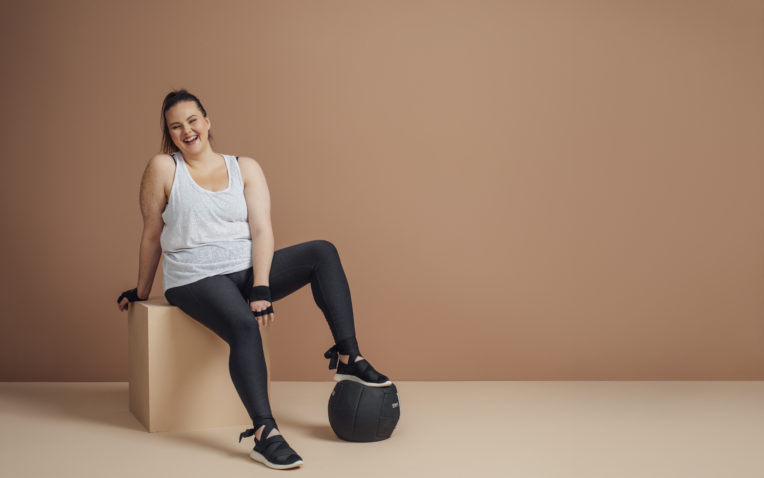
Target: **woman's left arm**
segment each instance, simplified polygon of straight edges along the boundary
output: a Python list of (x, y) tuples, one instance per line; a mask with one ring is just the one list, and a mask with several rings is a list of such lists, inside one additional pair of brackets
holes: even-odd
[(240, 156), (238, 161), (244, 184), (244, 193), (248, 214), (248, 220), (252, 241), (252, 251), (253, 273), (254, 277), (253, 286), (269, 286), (269, 278), (274, 250), (274, 239), (270, 213), (270, 196), (267, 184), (262, 168), (253, 158)]

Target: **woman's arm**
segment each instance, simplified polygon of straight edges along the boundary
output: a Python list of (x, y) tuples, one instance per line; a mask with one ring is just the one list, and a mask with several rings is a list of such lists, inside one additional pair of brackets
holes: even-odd
[(270, 213), (270, 196), (267, 184), (262, 168), (254, 159), (247, 157), (239, 157), (238, 161), (244, 182), (244, 192), (248, 213), (248, 219), (252, 240), (252, 254), (254, 282), (253, 286), (265, 285), (269, 287), (269, 278), (274, 248), (274, 239)]
[(144, 223), (139, 252), (139, 266), (137, 286), (137, 293), (139, 298), (148, 298), (151, 290), (155, 275), (161, 255), (160, 237), (164, 225), (162, 213), (167, 201), (165, 190), (165, 184), (168, 178), (172, 178), (174, 170), (174, 164), (171, 157), (165, 154), (159, 154), (150, 159), (144, 171), (140, 187), (139, 201)]

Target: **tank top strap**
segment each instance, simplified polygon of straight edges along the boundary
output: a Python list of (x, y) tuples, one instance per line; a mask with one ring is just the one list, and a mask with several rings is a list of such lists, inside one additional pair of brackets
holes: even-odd
[(240, 169), (238, 162), (238, 156), (234, 155), (226, 155), (227, 159), (229, 162), (229, 171), (232, 176), (232, 184), (239, 188), (243, 186), (243, 181)]

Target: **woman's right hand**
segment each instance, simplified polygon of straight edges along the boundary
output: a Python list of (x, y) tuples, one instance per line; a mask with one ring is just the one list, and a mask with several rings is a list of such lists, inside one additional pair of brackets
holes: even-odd
[(120, 311), (127, 310), (130, 302), (139, 301), (144, 301), (149, 298), (139, 298), (137, 292), (137, 288), (133, 288), (122, 293), (117, 300)]
[(253, 312), (254, 317), (257, 321), (260, 327), (265, 327), (272, 323), (275, 319), (273, 307), (271, 301), (261, 300), (250, 302), (250, 308)]

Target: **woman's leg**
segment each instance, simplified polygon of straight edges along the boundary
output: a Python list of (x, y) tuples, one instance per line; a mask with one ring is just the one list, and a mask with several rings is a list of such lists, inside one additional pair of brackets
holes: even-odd
[[(167, 289), (165, 296), (170, 304), (177, 306), (190, 316), (210, 329), (230, 345), (229, 370), (235, 387), (251, 418), (272, 417), (267, 394), (267, 373), (259, 327), (247, 300), (253, 281), (253, 269), (251, 268), (225, 275), (211, 276), (187, 285)], [(355, 335), (354, 321), (349, 286), (336, 247), (326, 240), (314, 240), (275, 250), (272, 261), (269, 279), (272, 302), (280, 300), (310, 283), (315, 302), (323, 313), (328, 323), (339, 353), (353, 357), (360, 356)]]
[(247, 275), (247, 269), (232, 274), (211, 276), (187, 285), (168, 289), (165, 294), (167, 300), (210, 329), (230, 345), (229, 369), (234, 385), (252, 420), (254, 426), (240, 434), (239, 441), (245, 437), (255, 435), (256, 444), (249, 456), (273, 468), (292, 468), (301, 464), (303, 460), (286, 442), (279, 431), (272, 415), (267, 394), (267, 372), (259, 326), (247, 301), (242, 293), (241, 283)]
[(230, 345), (229, 364), (229, 371), (234, 385), (249, 415), (254, 420), (258, 417), (272, 417), (267, 394), (267, 372), (259, 326), (247, 302), (242, 295), (237, 283), (235, 274), (241, 277), (247, 274), (235, 273), (228, 275), (220, 275), (208, 277), (190, 284), (168, 289), (164, 295), (170, 304), (177, 306), (187, 314), (204, 325)]
[[(380, 374), (367, 362), (346, 367), (337, 364), (338, 357), (343, 363), (362, 361), (356, 337), (351, 297), (348, 282), (337, 249), (331, 242), (324, 240), (313, 240), (276, 250), (273, 256), (269, 279), (272, 298), (274, 302), (292, 293), (310, 283), (314, 300), (324, 315), (336, 344), (325, 353), (325, 357), (330, 359), (330, 369), (337, 368), (339, 373), (334, 379), (343, 378), (360, 379), (361, 383), (373, 386), (382, 386), (391, 384), (388, 378)], [(248, 278), (249, 282), (248, 286), (252, 286), (252, 279)]]
[(283, 298), (310, 283), (313, 297), (316, 303), (326, 319), (335, 342), (355, 338), (354, 320), (350, 290), (336, 247), (330, 241), (314, 240), (279, 249), (274, 254), (269, 278), (273, 302)]
[[(336, 343), (344, 343), (346, 351), (358, 353), (355, 333), (353, 312), (349, 286), (336, 248), (331, 242), (323, 240), (314, 240), (286, 247), (275, 251), (272, 260), (269, 278), (269, 283), (272, 301), (275, 302), (310, 284), (314, 299), (325, 318)], [(253, 269), (241, 272), (236, 281), (243, 296), (248, 297), (249, 289), (253, 284)]]
[[(211, 330), (230, 345), (229, 370), (235, 387), (251, 418), (272, 416), (267, 394), (267, 373), (259, 327), (248, 304), (249, 289), (253, 284), (253, 269), (251, 268), (229, 274), (208, 277), (190, 284), (168, 289), (165, 295), (169, 303), (176, 306)], [(272, 301), (280, 300), (310, 283), (315, 301), (324, 314), (336, 343), (344, 344), (343, 353), (358, 353), (349, 287), (335, 246), (328, 241), (314, 240), (280, 249), (274, 252), (269, 279)]]

